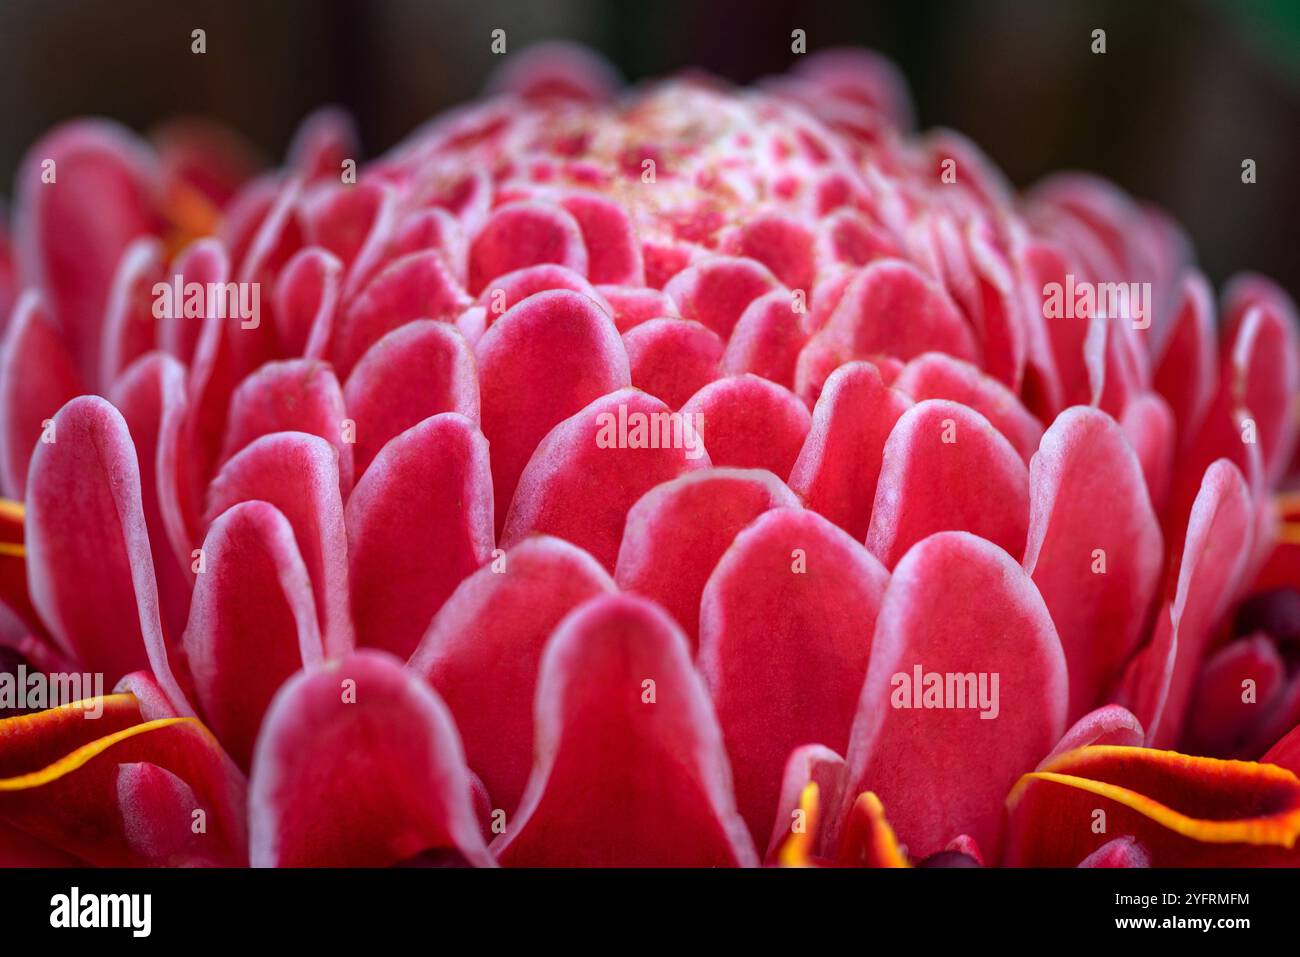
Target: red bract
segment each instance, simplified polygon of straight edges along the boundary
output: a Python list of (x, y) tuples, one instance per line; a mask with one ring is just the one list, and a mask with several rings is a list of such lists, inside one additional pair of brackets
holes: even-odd
[(101, 672), (114, 692), (91, 700), (97, 720), (67, 702), (0, 718), (0, 863), (339, 865), (1149, 865), (1300, 863), (1300, 535), (1290, 494), (1300, 356), (1293, 302), (1261, 276), (1235, 279), (1217, 307), (1179, 229), (1160, 212), (1088, 176), (1054, 177), (1020, 198), (975, 146), (954, 133), (912, 134), (906, 95), (891, 67), (865, 52), (825, 52), (751, 91), (680, 79), (617, 95), (608, 70), (588, 55), (553, 48), (514, 58), (489, 97), (438, 119), (350, 178), (356, 140), (347, 118), (327, 110), (305, 122), (284, 169), (250, 178), (245, 149), (208, 126), (175, 126), (152, 145), (107, 122), (70, 122), (33, 147), (20, 171), (13, 237), (0, 237), (0, 271), (18, 290), (0, 351), (0, 661), (5, 672)]

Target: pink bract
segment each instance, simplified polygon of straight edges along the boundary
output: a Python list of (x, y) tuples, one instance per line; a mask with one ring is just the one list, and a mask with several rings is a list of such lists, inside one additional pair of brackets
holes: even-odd
[[(1087, 174), (1056, 175), (1020, 196), (964, 137), (912, 131), (907, 93), (892, 67), (866, 51), (826, 51), (749, 90), (683, 77), (620, 92), (610, 70), (588, 53), (549, 46), (513, 58), (487, 97), (440, 117), (348, 178), (357, 147), (350, 120), (328, 109), (304, 122), (284, 167), (254, 176), (187, 141), (183, 126), (151, 143), (108, 121), (67, 122), (31, 148), (18, 179), (15, 220), (0, 249), (16, 279), (0, 353), (0, 666), (104, 674), (97, 721), (70, 704), (0, 717), (0, 864), (187, 865), (900, 865), (952, 859), (989, 865), (1119, 866), (1300, 863), (1300, 675), (1286, 646), (1300, 637), (1300, 499), (1291, 494), (1300, 367), (1295, 303), (1265, 277), (1237, 276), (1217, 303), (1179, 228), (1160, 211)], [(1054, 309), (1053, 288), (1109, 290), (1131, 282), (1147, 292), (1145, 313), (1082, 299)], [(203, 285), (191, 308), (160, 316), (159, 296), (173, 281)], [(252, 314), (226, 315), (209, 286), (257, 304)], [(230, 195), (203, 193), (203, 182), (240, 183)]]

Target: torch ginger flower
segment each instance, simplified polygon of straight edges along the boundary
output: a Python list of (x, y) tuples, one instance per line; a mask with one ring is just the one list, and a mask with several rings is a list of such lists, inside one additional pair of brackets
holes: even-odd
[[(283, 169), (253, 177), (229, 135), (189, 126), (147, 143), (109, 122), (70, 122), (33, 146), (18, 178), (12, 239), (0, 243), (16, 294), (0, 348), (0, 588), (5, 669), (102, 672), (111, 688), (93, 722), (71, 703), (0, 719), (0, 862), (111, 865), (997, 865), (1109, 866), (1300, 863), (1300, 709), (1283, 653), (1290, 625), (1243, 600), (1300, 587), (1299, 539), (1273, 498), (1291, 472), (1299, 366), (1294, 303), (1262, 276), (1236, 278), (1217, 303), (1171, 219), (1090, 175), (1057, 175), (1019, 197), (975, 146), (954, 132), (912, 133), (907, 94), (890, 66), (866, 52), (828, 51), (749, 91), (683, 78), (616, 95), (610, 71), (588, 54), (547, 48), (514, 58), (487, 98), (439, 118), (349, 177), (357, 146), (347, 118), (327, 109), (304, 123)], [(159, 296), (178, 278), (202, 290), (157, 318)], [(227, 290), (253, 293), (254, 315), (221, 309)], [(1047, 300), (1062, 290), (1088, 290), (1061, 314)]]

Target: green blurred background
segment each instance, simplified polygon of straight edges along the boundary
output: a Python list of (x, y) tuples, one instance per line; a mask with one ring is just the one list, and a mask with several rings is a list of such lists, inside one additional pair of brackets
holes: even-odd
[[(742, 83), (790, 64), (790, 30), (806, 29), (810, 48), (862, 44), (892, 56), (909, 79), (922, 126), (949, 125), (973, 137), (1020, 186), (1058, 168), (1092, 169), (1165, 206), (1187, 225), (1212, 279), (1249, 267), (1273, 274), (1300, 297), (1300, 0), (1013, 0), (820, 3), (804, 0), (262, 0), (0, 0), (0, 182), (10, 182), (22, 151), (49, 125), (79, 114), (106, 114), (141, 130), (172, 116), (197, 113), (228, 121), (274, 158), (280, 156), (299, 118), (321, 102), (339, 102), (356, 114), (368, 153), (381, 151), (431, 114), (475, 95), (500, 59), (489, 54), (489, 32), (504, 27), (513, 52), (538, 39), (564, 37), (599, 48), (632, 80), (694, 65)], [(207, 30), (208, 53), (190, 53), (190, 30)], [(1258, 184), (1240, 183), (1241, 160), (1258, 162)], [(1106, 29), (1108, 53), (1091, 54), (1091, 30)]]

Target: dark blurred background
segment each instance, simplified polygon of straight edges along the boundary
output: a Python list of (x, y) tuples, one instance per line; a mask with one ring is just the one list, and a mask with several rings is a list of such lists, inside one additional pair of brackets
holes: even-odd
[[(103, 114), (142, 130), (176, 114), (206, 114), (235, 126), (274, 159), (281, 155), (298, 120), (318, 103), (337, 102), (354, 112), (369, 156), (384, 149), (431, 114), (475, 95), (501, 59), (489, 53), (490, 31), (505, 28), (511, 53), (541, 38), (571, 38), (600, 50), (632, 81), (695, 65), (739, 83), (782, 70), (791, 63), (790, 30), (806, 29), (810, 49), (859, 43), (884, 52), (901, 67), (911, 86), (921, 126), (949, 125), (971, 136), (1022, 187), (1056, 168), (1091, 169), (1168, 208), (1187, 226), (1212, 279), (1249, 267), (1272, 274), (1300, 297), (1300, 0), (983, 0), (979, 2), (816, 2), (812, 0), (183, 0), (0, 0), (0, 182), (9, 183), (23, 151), (45, 128), (72, 115)], [(1259, 164), (1256, 185), (1241, 184), (1241, 161), (1249, 156)], [(190, 31), (207, 30), (207, 54), (192, 55)], [(1107, 53), (1091, 53), (1091, 30), (1106, 29)]]

